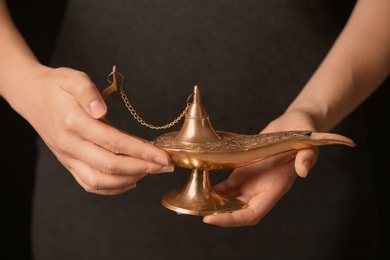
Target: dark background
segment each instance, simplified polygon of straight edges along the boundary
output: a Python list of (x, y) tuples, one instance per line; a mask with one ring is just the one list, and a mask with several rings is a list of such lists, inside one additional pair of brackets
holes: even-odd
[[(2, 139), (2, 143), (0, 147), (1, 182), (0, 191), (0, 233), (1, 237), (0, 250), (0, 259), (32, 259), (30, 243), (30, 221), (32, 205), (32, 196), (34, 181), (34, 173), (35, 163), (37, 156), (35, 142), (37, 134), (31, 126), (9, 106), (7, 102), (2, 98), (0, 98), (1, 123), (0, 132)], [(47, 0), (35, 1), (13, 0), (7, 2), (11, 13), (17, 26), (34, 52), (42, 63), (48, 64), (50, 55), (62, 16), (65, 0), (61, 0), (51, 1)]]
[[(32, 203), (32, 196), (34, 184), (34, 169), (37, 156), (35, 144), (37, 134), (25, 120), (12, 110), (4, 99), (0, 98), (0, 108), (2, 121), (0, 131), (2, 138), (2, 144), (0, 148), (0, 161), (2, 177), (0, 192), (0, 207), (1, 211), (0, 224), (0, 233), (3, 241), (0, 247), (0, 256), (12, 256), (12, 259), (31, 259), (30, 234), (30, 222)], [(389, 203), (387, 199), (387, 176), (389, 172), (386, 162), (390, 142), (387, 135), (389, 115), (384, 103), (389, 100), (390, 80), (387, 80), (359, 109), (363, 110), (368, 127), (368, 136), (370, 140), (370, 151), (373, 161), (375, 185), (379, 212), (380, 233), (381, 237), (378, 255), (378, 259), (389, 259), (390, 255), (387, 251), (389, 240)], [(17, 26), (22, 33), (34, 52), (42, 63), (48, 64), (55, 37), (61, 22), (62, 15), (66, 1), (62, 0), (52, 1), (47, 0), (31, 1), (14, 0), (8, 2), (11, 13)]]

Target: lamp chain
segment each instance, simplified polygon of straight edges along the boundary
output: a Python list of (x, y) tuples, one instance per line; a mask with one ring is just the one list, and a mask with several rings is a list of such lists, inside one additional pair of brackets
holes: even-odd
[(175, 119), (169, 123), (161, 126), (157, 126), (147, 123), (136, 111), (130, 102), (126, 94), (125, 93), (121, 84), (118, 84), (117, 86), (125, 105), (132, 116), (141, 124), (151, 129), (157, 130), (166, 129), (170, 128), (171, 127), (177, 123), (184, 117), (188, 110), (191, 104), (188, 100), (193, 95), (191, 94), (187, 101), (186, 107), (180, 115)]

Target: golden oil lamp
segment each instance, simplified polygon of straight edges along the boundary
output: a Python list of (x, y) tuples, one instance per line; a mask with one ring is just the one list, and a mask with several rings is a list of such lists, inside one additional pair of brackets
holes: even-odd
[(145, 122), (138, 116), (125, 95), (122, 86), (118, 83), (117, 76), (124, 77), (117, 72), (114, 65), (111, 75), (113, 79), (108, 81), (112, 84), (101, 93), (104, 98), (114, 91), (119, 89), (127, 107), (134, 117), (141, 123), (151, 128), (156, 129), (168, 128), (184, 117), (184, 123), (179, 131), (170, 132), (159, 136), (151, 142), (169, 153), (174, 164), (180, 167), (192, 170), (188, 180), (182, 189), (169, 190), (162, 198), (162, 203), (165, 207), (178, 213), (202, 216), (230, 212), (246, 208), (247, 204), (237, 199), (215, 191), (210, 183), (210, 171), (229, 170), (256, 162), (284, 152), (319, 146), (339, 144), (352, 147), (356, 145), (352, 140), (344, 136), (332, 133), (323, 133), (304, 130), (300, 131), (285, 131), (251, 135), (246, 135), (214, 130), (202, 102), (199, 87), (195, 86), (192, 95), (192, 100), (180, 116), (171, 123), (161, 127), (156, 127)]

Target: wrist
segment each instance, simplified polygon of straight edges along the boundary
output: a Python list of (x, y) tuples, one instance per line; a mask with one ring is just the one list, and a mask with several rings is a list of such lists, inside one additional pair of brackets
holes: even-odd
[(16, 70), (8, 70), (8, 74), (3, 77), (3, 81), (1, 83), (1, 94), (14, 110), (20, 114), (23, 114), (22, 111), (26, 104), (28, 99), (32, 99), (36, 91), (37, 91), (36, 86), (39, 86), (38, 75), (49, 69), (49, 68), (37, 62), (30, 61), (32, 62), (26, 62), (23, 66), (19, 66)]

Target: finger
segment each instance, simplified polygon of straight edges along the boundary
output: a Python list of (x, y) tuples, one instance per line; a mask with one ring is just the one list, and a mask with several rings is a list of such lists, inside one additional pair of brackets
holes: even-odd
[(120, 154), (127, 155), (144, 160), (166, 166), (171, 166), (171, 158), (168, 153), (145, 140), (132, 136), (102, 122), (93, 119), (94, 126), (83, 129), (81, 135), (86, 139), (116, 154)]
[[(115, 154), (122, 154), (152, 162), (165, 166), (171, 166), (171, 158), (168, 153), (145, 140), (127, 134), (99, 120), (94, 119), (88, 116), (84, 113), (78, 113), (77, 116), (67, 115), (65, 120), (61, 124), (65, 134), (63, 138), (59, 137), (56, 144), (58, 150), (68, 154), (70, 156), (74, 156), (87, 153), (81, 151), (77, 153), (73, 152), (78, 149), (83, 149), (84, 147), (80, 145), (77, 146), (73, 145), (80, 140), (84, 139)], [(68, 132), (72, 132), (75, 137), (79, 136), (81, 139), (69, 140)]]
[[(146, 175), (106, 175), (99, 172), (85, 164), (81, 162), (77, 162), (72, 164), (73, 168), (68, 168), (71, 173), (75, 179), (87, 192), (104, 195), (114, 195), (122, 193), (127, 191), (136, 187), (136, 183)], [(79, 173), (82, 172), (82, 174)]]
[(214, 215), (208, 215), (203, 218), (203, 222), (214, 225), (224, 227), (232, 227), (247, 226), (256, 225), (272, 208), (276, 203), (278, 199), (276, 199), (268, 194), (264, 193), (259, 195), (254, 198), (249, 202), (249, 206), (245, 209), (238, 210), (230, 213), (226, 213)]
[[(81, 106), (88, 114), (94, 118), (102, 118), (107, 112), (107, 107), (99, 91), (95, 85), (91, 80), (88, 75), (84, 73), (79, 71), (69, 70), (66, 74), (72, 73), (71, 76), (65, 78), (62, 87), (76, 99)], [(61, 69), (66, 70), (66, 67)]]
[[(283, 195), (286, 191), (285, 190), (284, 185), (268, 185), (260, 190), (253, 197), (252, 191), (244, 193), (236, 198), (244, 202), (248, 203), (248, 207), (245, 209), (238, 210), (230, 213), (226, 213), (214, 215), (205, 216), (203, 220), (206, 223), (215, 225), (223, 227), (229, 227), (248, 226), (257, 224), (272, 208)], [(229, 185), (222, 182), (220, 188), (225, 188), (229, 186)], [(234, 191), (231, 187), (228, 191), (230, 190), (230, 194), (238, 193), (238, 191)]]
[(70, 151), (66, 156), (75, 160), (72, 161), (82, 161), (93, 168), (102, 173), (109, 175), (143, 175), (153, 173), (174, 172), (174, 164), (163, 165), (157, 162), (153, 162), (130, 156), (115, 153), (92, 143), (86, 140), (79, 140), (76, 142), (68, 142), (73, 144), (77, 142), (77, 145), (71, 145), (71, 147), (62, 147), (62, 151)]
[(313, 147), (315, 148), (305, 149), (299, 150), (296, 156), (295, 163), (295, 170), (299, 177), (306, 178), (308, 174), (311, 169), (315, 164), (318, 158), (318, 154), (319, 150), (318, 147)]
[(241, 195), (241, 193), (238, 189), (233, 187), (229, 178), (226, 180), (221, 182), (215, 185), (213, 188), (216, 191), (224, 194), (230, 197), (237, 197)]

